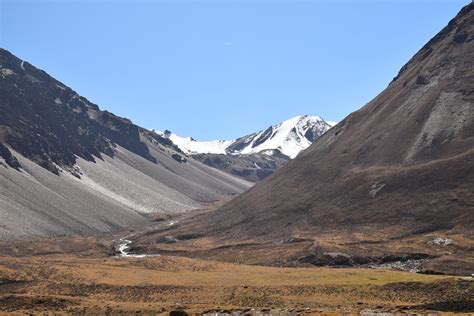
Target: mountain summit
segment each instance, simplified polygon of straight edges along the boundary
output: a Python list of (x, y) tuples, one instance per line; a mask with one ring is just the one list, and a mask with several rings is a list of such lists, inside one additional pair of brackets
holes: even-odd
[(318, 116), (300, 115), (284, 121), (282, 123), (271, 126), (264, 130), (244, 136), (234, 140), (198, 141), (190, 137), (184, 138), (172, 133), (169, 137), (182, 151), (188, 154), (227, 154), (234, 155), (263, 153), (269, 155), (282, 155), (292, 159), (296, 157), (300, 152), (308, 147), (331, 127), (331, 124), (327, 122)]
[(253, 182), (257, 182), (265, 178), (294, 158), (303, 150), (309, 147), (313, 142), (330, 129), (333, 123), (329, 123), (318, 116), (301, 115), (292, 118), (257, 132), (232, 140), (198, 141), (191, 137), (182, 137), (167, 131), (157, 133), (164, 137), (169, 139), (186, 154), (212, 167), (240, 177)]

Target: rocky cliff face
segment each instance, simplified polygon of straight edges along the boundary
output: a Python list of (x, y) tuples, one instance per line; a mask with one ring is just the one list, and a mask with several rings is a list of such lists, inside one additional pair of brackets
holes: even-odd
[[(26, 62), (19, 59), (4, 49), (0, 49), (0, 141), (52, 172), (58, 173), (57, 165), (71, 168), (76, 163), (76, 156), (92, 161), (103, 154), (114, 156), (114, 146), (117, 144), (149, 160), (154, 161), (147, 148), (140, 140), (139, 128), (126, 119), (118, 117), (109, 112), (100, 110), (97, 105), (90, 102), (44, 72)], [(2, 157), (6, 157), (7, 153), (4, 149)]]

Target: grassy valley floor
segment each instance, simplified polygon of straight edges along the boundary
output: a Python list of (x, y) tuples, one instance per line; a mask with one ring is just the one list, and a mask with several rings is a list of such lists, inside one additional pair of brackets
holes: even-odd
[(56, 254), (36, 256), (0, 256), (0, 313), (40, 313), (45, 312), (101, 314), (126, 314), (131, 313), (154, 314), (167, 314), (172, 311), (183, 310), (190, 314), (219, 311), (260, 311), (278, 313), (359, 313), (365, 310), (389, 312), (425, 312), (430, 310), (460, 312), (474, 312), (474, 284), (470, 278), (428, 275), (371, 269), (305, 268), (286, 268), (243, 265), (177, 257), (162, 256), (142, 258), (117, 258), (83, 253), (75, 255)]

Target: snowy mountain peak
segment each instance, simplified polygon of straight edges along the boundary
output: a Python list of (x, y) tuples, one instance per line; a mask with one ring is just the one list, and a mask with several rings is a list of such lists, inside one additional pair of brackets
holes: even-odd
[(314, 140), (318, 138), (328, 130), (331, 126), (318, 116), (303, 115), (294, 117), (276, 125), (271, 126), (265, 130), (249, 135), (243, 137), (236, 140), (227, 148), (227, 152), (231, 154), (248, 154), (271, 151), (276, 151), (290, 158), (294, 158), (304, 149), (310, 146)]
[(269, 127), (267, 129), (233, 140), (197, 141), (190, 137), (181, 137), (175, 134), (171, 133), (169, 137), (182, 151), (188, 154), (229, 154), (233, 155), (262, 153), (268, 155), (283, 155), (293, 159), (304, 149), (308, 147), (318, 138), (333, 126), (318, 116), (301, 115), (291, 118), (280, 123)]

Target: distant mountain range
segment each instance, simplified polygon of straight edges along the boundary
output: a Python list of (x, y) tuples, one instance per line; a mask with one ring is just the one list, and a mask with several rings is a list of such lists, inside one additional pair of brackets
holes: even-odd
[(182, 137), (176, 134), (172, 133), (165, 135), (161, 133), (164, 137), (169, 137), (185, 154), (229, 154), (234, 155), (263, 153), (269, 155), (282, 155), (292, 159), (296, 157), (300, 151), (305, 149), (311, 145), (313, 141), (317, 139), (329, 129), (335, 123), (329, 123), (318, 116), (302, 115), (289, 119), (260, 131), (232, 140), (198, 141), (191, 137)]
[(324, 134), (335, 123), (330, 123), (317, 116), (301, 115), (289, 119), (260, 131), (232, 140), (198, 141), (191, 137), (182, 137), (168, 131), (163, 132), (155, 131), (165, 138), (169, 138), (179, 149), (204, 163), (213, 167), (244, 178), (250, 181), (258, 181), (269, 175), (295, 157), (303, 150), (309, 147), (313, 142)]

